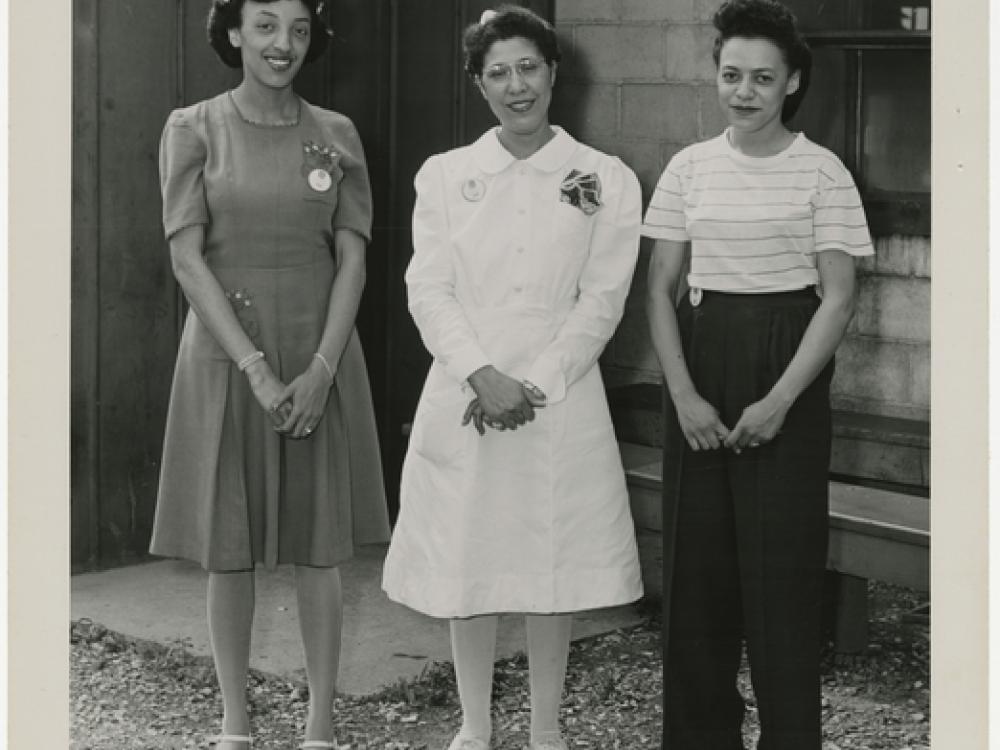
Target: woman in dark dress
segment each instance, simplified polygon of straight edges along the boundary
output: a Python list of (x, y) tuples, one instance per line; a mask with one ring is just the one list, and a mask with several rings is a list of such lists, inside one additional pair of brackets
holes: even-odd
[(163, 132), (160, 160), (164, 225), (174, 272), (190, 304), (179, 350), (167, 423), (152, 553), (198, 561), (208, 572), (208, 625), (224, 706), (222, 733), (215, 741), (222, 750), (241, 750), (251, 743), (245, 691), (254, 605), (254, 568), (294, 564), (310, 698), (304, 748), (332, 747), (332, 704), (338, 668), (342, 614), (339, 564), (352, 556), (355, 544), (387, 540), (388, 526), (369, 387), (354, 322), (365, 279), (365, 254), (371, 227), (370, 190), (358, 132), (345, 116), (310, 105), (292, 91), (292, 81), (304, 62), (317, 58), (329, 37), (318, 0), (214, 0), (208, 22), (209, 40), (225, 64), (243, 69), (243, 80), (235, 89), (172, 113)]

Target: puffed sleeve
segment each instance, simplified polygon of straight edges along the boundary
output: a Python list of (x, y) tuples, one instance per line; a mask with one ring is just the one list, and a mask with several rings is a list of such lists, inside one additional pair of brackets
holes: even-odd
[(652, 196), (645, 217), (641, 232), (645, 236), (656, 239), (684, 242), (689, 240), (686, 224), (686, 217), (684, 209), (684, 181), (682, 175), (686, 165), (686, 160), (682, 152), (670, 161), (659, 179)]
[(354, 125), (348, 119), (344, 128), (343, 139), (344, 153), (340, 162), (344, 175), (339, 184), (338, 201), (332, 220), (333, 229), (347, 229), (352, 230), (371, 242), (372, 202), (368, 171), (361, 139)]
[(413, 241), (414, 253), (405, 275), (409, 309), (427, 349), (458, 383), (463, 383), (473, 372), (491, 363), (480, 346), (476, 335), (456, 297), (455, 288), (456, 274), (450, 249), (450, 239), (441, 165), (436, 157), (430, 157), (415, 176), (416, 201), (413, 216)]
[(175, 110), (168, 119), (161, 137), (159, 159), (162, 202), (162, 215), (165, 235), (168, 240), (184, 228), (209, 223), (209, 213), (205, 195), (204, 172), (207, 151), (204, 139), (194, 129), (189, 112), (182, 110)]
[(840, 250), (852, 256), (865, 256), (875, 254), (870, 236), (867, 222), (860, 196), (850, 173), (837, 157), (831, 154), (818, 170), (818, 187), (814, 205), (813, 225), (814, 231), (814, 249), (816, 253), (833, 249)]
[(578, 282), (578, 297), (568, 316), (554, 338), (535, 360), (525, 378), (544, 392), (548, 403), (557, 403), (565, 398), (567, 388), (588, 372), (595, 364), (621, 319), (638, 256), (641, 215), (641, 193), (637, 178), (627, 166), (615, 158), (612, 169), (607, 170), (604, 206), (597, 213), (588, 256)]

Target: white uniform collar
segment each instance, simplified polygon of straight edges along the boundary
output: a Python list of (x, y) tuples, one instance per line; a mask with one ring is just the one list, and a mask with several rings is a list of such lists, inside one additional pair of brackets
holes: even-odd
[[(524, 161), (540, 171), (553, 172), (565, 165), (576, 151), (577, 141), (559, 126), (552, 126), (556, 136)], [(476, 162), (483, 171), (489, 173), (499, 173), (516, 161), (515, 157), (502, 145), (498, 137), (499, 125), (485, 132), (472, 146)]]

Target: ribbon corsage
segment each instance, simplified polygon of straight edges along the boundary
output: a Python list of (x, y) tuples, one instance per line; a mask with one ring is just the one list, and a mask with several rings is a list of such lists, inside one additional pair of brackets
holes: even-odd
[(342, 155), (331, 146), (326, 146), (310, 141), (304, 141), (303, 146), (303, 161), (302, 172), (311, 188), (319, 192), (326, 192), (333, 185), (335, 172), (339, 169), (337, 165)]
[(602, 205), (600, 200), (601, 192), (601, 186), (600, 181), (596, 173), (583, 174), (574, 169), (567, 174), (560, 186), (560, 200), (578, 208), (586, 215), (593, 215)]

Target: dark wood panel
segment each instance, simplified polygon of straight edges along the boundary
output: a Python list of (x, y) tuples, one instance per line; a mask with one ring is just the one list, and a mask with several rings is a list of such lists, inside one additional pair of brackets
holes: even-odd
[(177, 0), (180, 16), (178, 23), (183, 32), (176, 39), (176, 66), (180, 73), (178, 77), (177, 106), (191, 104), (214, 96), (239, 84), (242, 76), (242, 70), (230, 68), (221, 62), (208, 42), (206, 26), (210, 3), (206, 0)]
[(71, 218), (72, 230), (71, 272), (71, 479), (70, 496), (71, 518), (71, 563), (77, 569), (96, 565), (99, 538), (98, 471), (98, 412), (97, 399), (99, 379), (98, 349), (99, 309), (97, 268), (100, 237), (97, 167), (98, 159), (98, 13), (96, 0), (79, 0), (73, 4), (74, 17), (72, 102), (73, 122)]
[[(178, 11), (175, 3), (149, 3), (144, 0), (120, 0), (101, 5), (99, 57), (100, 77), (100, 255), (98, 271), (100, 276), (100, 462), (101, 564), (115, 563), (146, 552), (153, 515), (164, 421), (176, 342), (176, 297), (161, 228), (157, 157), (159, 138), (166, 116), (176, 103)], [(141, 29), (157, 29), (157, 34), (136, 33)]]
[[(391, 463), (386, 460), (393, 452), (391, 423), (388, 406), (390, 360), (389, 353), (387, 296), (390, 282), (391, 202), (391, 185), (394, 178), (390, 166), (390, 75), (392, 55), (390, 40), (390, 16), (388, 3), (371, 3), (366, 0), (346, 0), (335, 4), (331, 20), (335, 34), (329, 58), (330, 80), (330, 107), (348, 115), (358, 128), (364, 145), (371, 181), (374, 210), (373, 235), (367, 258), (368, 279), (358, 316), (358, 328), (368, 365), (385, 470)], [(395, 497), (395, 484), (389, 482), (389, 494)]]
[(412, 253), (410, 225), (414, 200), (413, 179), (420, 166), (428, 156), (451, 148), (457, 141), (457, 117), (458, 98), (455, 88), (459, 55), (459, 19), (456, 3), (414, 3), (398, 0), (394, 5), (392, 45), (395, 53), (392, 83), (392, 221), (386, 290), (388, 311), (388, 354), (390, 365), (387, 404), (390, 424), (388, 430), (390, 453), (386, 458), (386, 482), (391, 496), (396, 497), (402, 460), (406, 445), (403, 426), (412, 421), (415, 407), (430, 361), (407, 309), (403, 275)]
[(388, 420), (384, 405), (387, 365), (385, 339), (386, 322), (385, 285), (387, 270), (387, 233), (389, 193), (388, 131), (389, 88), (387, 84), (389, 65), (389, 13), (387, 3), (372, 3), (365, 0), (344, 0), (332, 5), (329, 20), (335, 35), (323, 60), (325, 87), (321, 104), (348, 116), (358, 129), (364, 146), (371, 183), (374, 212), (372, 241), (367, 256), (367, 283), (358, 316), (358, 329), (368, 365), (369, 376), (376, 405), (376, 416), (384, 453)]

